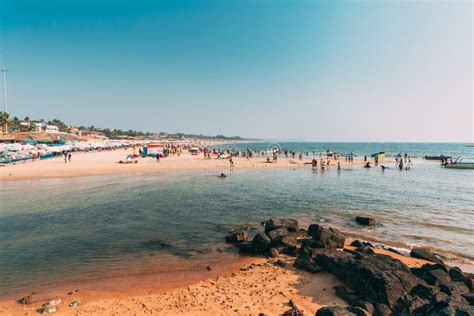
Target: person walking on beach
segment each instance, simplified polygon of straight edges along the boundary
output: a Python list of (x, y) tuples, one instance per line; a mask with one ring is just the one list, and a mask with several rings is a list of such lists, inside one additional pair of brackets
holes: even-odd
[(364, 163), (368, 162), (367, 161), (367, 155), (365, 155), (364, 158)]
[(159, 163), (160, 161), (160, 155), (161, 154), (157, 153), (156, 158), (156, 162)]
[(70, 151), (68, 154), (68, 161), (70, 164), (71, 160), (72, 155)]
[(230, 167), (234, 168), (232, 167), (234, 167), (234, 163), (232, 157), (231, 157), (229, 161), (230, 163)]
[(64, 158), (64, 162), (67, 163), (67, 152), (65, 151), (63, 152)]

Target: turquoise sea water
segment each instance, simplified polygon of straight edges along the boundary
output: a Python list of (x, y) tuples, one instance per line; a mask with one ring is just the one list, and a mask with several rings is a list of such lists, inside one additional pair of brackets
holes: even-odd
[[(173, 268), (174, 259), (194, 260), (216, 253), (216, 244), (222, 241), (229, 228), (247, 226), (258, 227), (260, 221), (273, 216), (284, 216), (298, 218), (305, 224), (318, 221), (354, 233), (381, 240), (395, 241), (402, 247), (425, 244), (444, 251), (451, 259), (474, 263), (474, 170), (450, 170), (439, 167), (439, 163), (415, 159), (413, 169), (399, 172), (392, 163), (386, 164), (392, 168), (383, 173), (377, 168), (366, 169), (359, 166), (347, 167), (339, 174), (334, 169), (313, 171), (311, 167), (279, 170), (234, 170), (224, 179), (218, 178), (214, 172), (176, 172), (152, 174), (121, 175), (11, 182), (3, 182), (0, 187), (0, 295), (30, 290), (39, 284), (74, 279), (84, 279), (112, 275), (117, 271), (139, 271), (151, 264)], [(382, 151), (397, 153), (406, 151), (414, 157), (435, 154), (473, 156), (474, 149), (454, 144), (425, 145), (399, 144), (391, 149), (363, 144), (306, 144), (308, 151), (317, 150), (350, 151), (360, 154)], [(371, 228), (364, 228), (354, 224), (353, 217), (359, 214), (368, 214), (376, 217), (382, 225)], [(301, 144), (293, 144), (293, 150), (301, 150)], [(257, 144), (263, 148), (268, 144)]]

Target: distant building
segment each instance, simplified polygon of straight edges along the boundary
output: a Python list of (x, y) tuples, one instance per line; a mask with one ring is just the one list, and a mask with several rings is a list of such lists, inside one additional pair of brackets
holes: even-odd
[(70, 127), (72, 128), (69, 128), (69, 132), (72, 134), (80, 135), (79, 134), (79, 129), (74, 127)]
[(41, 132), (45, 130), (47, 125), (43, 122), (36, 122), (34, 123), (35, 131), (37, 132)]
[(53, 125), (46, 125), (46, 127), (45, 131), (49, 133), (57, 133), (59, 132), (59, 128), (57, 126)]

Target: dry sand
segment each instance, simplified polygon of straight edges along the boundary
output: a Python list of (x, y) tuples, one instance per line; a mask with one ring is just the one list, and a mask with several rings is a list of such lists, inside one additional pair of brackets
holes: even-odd
[[(183, 275), (181, 282), (165, 283), (154, 283), (141, 279), (141, 288), (128, 287), (114, 290), (99, 290), (89, 288), (85, 285), (77, 287), (79, 291), (69, 296), (66, 290), (62, 292), (37, 293), (35, 302), (27, 306), (16, 303), (13, 298), (0, 301), (0, 315), (35, 315), (42, 304), (52, 299), (60, 298), (62, 301), (55, 315), (206, 315), (256, 315), (263, 313), (270, 315), (278, 315), (291, 308), (288, 303), (290, 299), (308, 315), (313, 315), (321, 306), (336, 305), (346, 306), (348, 304), (336, 296), (333, 287), (342, 284), (332, 275), (325, 272), (312, 274), (292, 267), (293, 257), (280, 256), (281, 260), (287, 262), (288, 266), (282, 267), (275, 264), (277, 259), (269, 259), (261, 257), (243, 257), (214, 271), (210, 270), (211, 276), (201, 272), (200, 278), (194, 278)], [(420, 266), (428, 261), (406, 257), (381, 249), (375, 248), (375, 252), (387, 254), (401, 260), (410, 266)], [(67, 305), (74, 300), (81, 300), (80, 306), (72, 308)], [(76, 283), (69, 288), (75, 289)]]
[[(126, 155), (131, 153), (131, 150), (119, 149), (121, 150), (86, 153), (73, 153), (71, 163), (64, 163), (64, 159), (60, 157), (44, 160), (0, 167), (0, 181), (44, 179), (113, 174), (159, 173), (163, 172), (193, 170), (218, 174), (231, 171), (229, 160), (225, 159), (204, 159), (203, 155), (194, 156), (189, 154), (184, 154), (180, 156), (175, 155), (167, 158), (162, 158), (158, 164), (155, 159), (150, 157), (138, 160), (138, 163), (121, 164), (117, 162), (125, 159)], [(249, 159), (234, 156), (234, 169), (286, 168), (290, 169), (301, 168), (310, 168), (311, 156), (302, 161), (297, 158), (279, 158), (277, 163), (266, 163), (266, 157), (261, 157)], [(362, 166), (363, 160), (355, 160), (352, 164), (340, 158), (341, 168), (355, 165)], [(331, 159), (331, 169), (336, 169), (337, 162)]]

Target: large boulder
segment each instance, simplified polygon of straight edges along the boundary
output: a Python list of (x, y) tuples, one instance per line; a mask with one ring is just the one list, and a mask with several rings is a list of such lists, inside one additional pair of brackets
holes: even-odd
[(247, 230), (239, 230), (237, 231), (232, 232), (224, 238), (227, 243), (235, 244), (249, 240), (248, 239), (248, 234)]
[(357, 223), (361, 225), (368, 226), (375, 225), (376, 223), (376, 222), (375, 218), (363, 216), (355, 216), (357, 217), (355, 219)]
[(275, 218), (271, 218), (265, 222), (265, 233), (267, 233), (275, 229), (280, 228), (285, 228), (289, 231), (294, 232), (298, 231), (298, 221), (293, 219)]
[(383, 303), (390, 307), (394, 306), (395, 302), (406, 295), (417, 285), (424, 282), (412, 274), (407, 266), (400, 261), (389, 256), (380, 254), (371, 254), (340, 252), (335, 250), (317, 253), (315, 260), (316, 264), (337, 277), (346, 285), (361, 295), (367, 300), (374, 303)]
[(448, 273), (452, 281), (461, 282), (463, 282), (471, 291), (473, 288), (472, 283), (472, 279), (463, 273), (460, 268), (456, 267), (452, 268), (451, 268)]
[(271, 242), (276, 242), (280, 240), (282, 238), (288, 235), (289, 233), (288, 229), (284, 227), (279, 227), (281, 228), (277, 228), (266, 233), (268, 237), (273, 241)]
[(449, 295), (455, 295), (460, 296), (460, 295), (469, 293), (469, 289), (464, 283), (451, 281), (452, 282), (440, 283), (439, 287), (441, 291)]
[(308, 233), (312, 238), (312, 243), (313, 247), (320, 248), (343, 248), (345, 241), (345, 237), (343, 233), (336, 229), (332, 228), (326, 228), (318, 224), (311, 224), (308, 229)]
[(444, 263), (443, 262), (440, 255), (436, 253), (434, 253), (431, 249), (427, 248), (419, 247), (421, 248), (415, 248), (411, 250), (410, 255), (411, 257), (415, 258), (422, 259), (433, 262), (442, 263)]
[(271, 247), (271, 239), (264, 233), (263, 232), (259, 232), (253, 239), (252, 241), (252, 245), (255, 252), (260, 253), (265, 253), (269, 251)]

